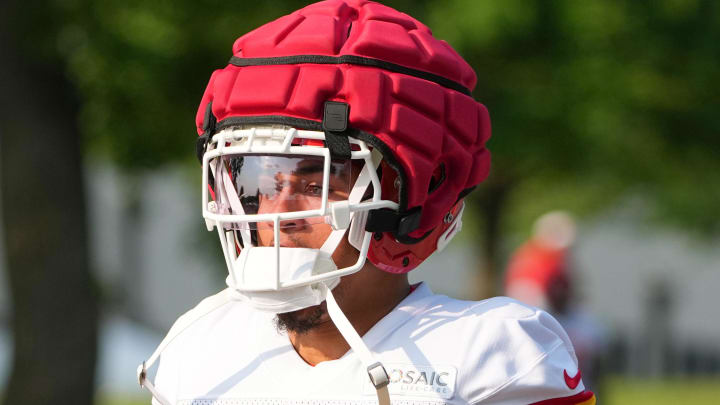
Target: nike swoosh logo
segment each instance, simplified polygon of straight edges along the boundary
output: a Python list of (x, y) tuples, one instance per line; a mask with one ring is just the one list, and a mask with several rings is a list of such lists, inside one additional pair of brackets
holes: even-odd
[(567, 372), (567, 370), (564, 370), (564, 377), (566, 385), (571, 389), (571, 390), (576, 388), (579, 383), (581, 379), (581, 373), (579, 369), (578, 369), (577, 373), (574, 377), (570, 377)]

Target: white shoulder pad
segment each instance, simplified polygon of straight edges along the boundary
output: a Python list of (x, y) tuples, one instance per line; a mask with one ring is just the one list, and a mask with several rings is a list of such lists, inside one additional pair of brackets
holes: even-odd
[[(178, 378), (176, 373), (179, 369), (178, 363), (181, 356), (176, 353), (182, 353), (182, 350), (172, 348), (173, 343), (182, 345), (179, 338), (182, 334), (193, 326), (198, 327), (197, 321), (233, 300), (233, 291), (229, 289), (225, 289), (220, 292), (204, 299), (196, 306), (178, 318), (173, 325), (166, 336), (155, 351), (150, 357), (146, 365), (149, 369), (160, 358), (160, 362), (155, 379), (155, 387), (161, 387), (163, 397), (171, 403), (175, 403), (177, 390)], [(153, 398), (153, 404), (159, 404), (156, 398)]]
[(577, 396), (579, 401), (586, 397), (575, 353), (567, 334), (556, 320), (546, 312), (505, 297), (501, 297), (484, 301), (474, 309), (479, 321), (475, 347), (470, 349), (469, 358), (476, 369), (470, 381), (465, 381), (466, 395), (472, 404), (531, 404), (542, 401), (555, 399), (568, 401), (568, 397)]

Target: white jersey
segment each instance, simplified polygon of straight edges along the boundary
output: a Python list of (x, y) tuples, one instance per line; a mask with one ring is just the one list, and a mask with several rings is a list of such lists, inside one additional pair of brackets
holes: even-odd
[[(514, 300), (502, 297), (476, 302), (456, 300), (435, 294), (423, 283), (363, 336), (363, 340), (386, 369), (390, 378), (389, 391), (393, 404), (547, 404), (594, 404), (594, 395), (584, 390), (572, 345), (560, 325), (547, 313)], [(155, 387), (174, 404), (201, 405), (368, 404), (377, 403), (376, 393), (361, 362), (352, 350), (339, 359), (310, 366), (295, 351), (286, 334), (277, 331), (272, 314), (258, 311), (239, 301), (230, 301), (199, 319), (170, 343), (162, 354)]]

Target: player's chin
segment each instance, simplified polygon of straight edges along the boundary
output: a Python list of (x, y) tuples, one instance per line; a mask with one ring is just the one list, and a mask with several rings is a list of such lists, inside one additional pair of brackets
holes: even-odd
[(324, 323), (330, 320), (327, 310), (325, 301), (321, 304), (290, 312), (277, 314), (275, 321), (279, 331), (292, 332), (298, 334), (304, 334)]

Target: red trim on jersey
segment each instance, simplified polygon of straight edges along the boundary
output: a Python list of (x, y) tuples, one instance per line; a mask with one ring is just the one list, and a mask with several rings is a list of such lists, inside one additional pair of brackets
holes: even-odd
[(584, 391), (580, 393), (569, 397), (554, 398), (537, 402), (529, 405), (579, 405), (587, 403), (588, 404), (594, 404), (594, 394), (590, 391)]

